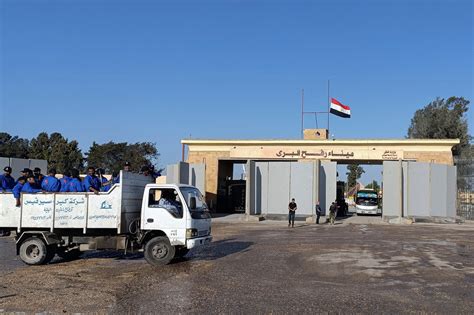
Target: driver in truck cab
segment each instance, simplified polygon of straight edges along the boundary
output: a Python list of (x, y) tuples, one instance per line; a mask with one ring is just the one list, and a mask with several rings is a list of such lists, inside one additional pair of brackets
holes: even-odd
[(176, 196), (174, 190), (170, 189), (167, 189), (162, 191), (162, 193), (161, 197), (158, 202), (157, 206), (160, 207), (164, 208), (169, 211), (172, 215), (178, 218), (182, 217), (182, 211), (181, 204), (176, 200)]

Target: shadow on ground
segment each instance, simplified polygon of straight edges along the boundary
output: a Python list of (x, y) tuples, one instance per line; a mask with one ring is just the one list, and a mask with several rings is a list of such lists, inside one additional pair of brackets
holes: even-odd
[(178, 262), (190, 260), (203, 261), (210, 261), (219, 259), (234, 254), (247, 252), (254, 243), (246, 241), (238, 241), (234, 239), (227, 239), (213, 242), (208, 246), (202, 247), (190, 252), (188, 255), (183, 258), (174, 260)]
[[(175, 258), (172, 263), (184, 262), (189, 260), (198, 261), (210, 261), (222, 258), (231, 255), (248, 251), (250, 247), (254, 244), (253, 242), (237, 241), (234, 239), (227, 239), (213, 242), (208, 246), (200, 247), (190, 251), (189, 254), (182, 258)], [(109, 250), (85, 252), (78, 258), (74, 259), (66, 259), (56, 256), (49, 264), (58, 264), (68, 262), (74, 260), (81, 259), (85, 260), (90, 259), (106, 259), (126, 261), (140, 260), (145, 258), (144, 257), (143, 253), (130, 253), (126, 254), (120, 251)]]

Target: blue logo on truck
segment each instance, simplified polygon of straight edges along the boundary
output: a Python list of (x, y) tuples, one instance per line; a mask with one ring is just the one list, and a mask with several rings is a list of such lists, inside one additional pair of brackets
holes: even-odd
[(107, 201), (103, 201), (101, 204), (100, 210), (101, 209), (112, 209), (112, 204)]

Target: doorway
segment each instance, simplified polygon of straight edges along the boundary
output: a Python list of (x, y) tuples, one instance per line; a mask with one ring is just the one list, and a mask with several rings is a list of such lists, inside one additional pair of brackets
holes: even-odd
[(246, 168), (247, 160), (218, 160), (217, 201), (217, 207), (216, 212), (221, 213), (245, 213), (246, 191), (246, 184), (247, 172)]

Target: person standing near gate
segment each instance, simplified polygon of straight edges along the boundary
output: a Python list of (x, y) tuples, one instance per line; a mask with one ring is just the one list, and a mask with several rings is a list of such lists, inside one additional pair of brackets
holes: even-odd
[(318, 201), (315, 207), (316, 215), (316, 224), (319, 224), (320, 217), (322, 212), (322, 209), (321, 209), (319, 201)]
[(295, 213), (295, 212), (297, 209), (297, 205), (294, 198), (292, 198), (292, 199), (288, 206), (289, 213), (288, 218), (289, 222), (288, 226), (289, 228), (291, 224), (292, 227), (294, 227)]
[(337, 205), (336, 201), (332, 203), (329, 210), (329, 221), (331, 225), (334, 225), (335, 221), (336, 213), (337, 209)]

